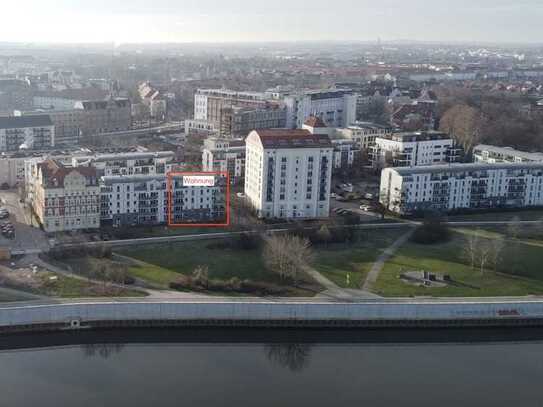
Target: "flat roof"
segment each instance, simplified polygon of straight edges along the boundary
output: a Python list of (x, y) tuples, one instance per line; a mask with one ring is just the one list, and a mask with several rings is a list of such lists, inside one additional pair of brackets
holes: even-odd
[(481, 144), (474, 147), (474, 151), (479, 150), (486, 151), (499, 154), (504, 155), (514, 156), (530, 160), (537, 161), (543, 161), (543, 153), (539, 152), (528, 152), (517, 150), (511, 147), (503, 147)]
[(423, 166), (407, 167), (395, 167), (384, 169), (394, 171), (401, 175), (422, 174), (444, 172), (459, 172), (474, 171), (497, 170), (518, 170), (543, 169), (543, 163), (501, 163), (497, 164), (475, 163), (466, 163), (464, 164), (448, 164)]
[(131, 159), (159, 158), (174, 157), (176, 153), (169, 151), (163, 151), (159, 152), (125, 152), (110, 154), (99, 154), (83, 156), (74, 157), (77, 162), (91, 161), (95, 162), (110, 161), (114, 160)]
[(38, 127), (53, 126), (53, 123), (48, 115), (29, 115), (25, 116), (18, 116), (0, 117), (0, 129), (10, 129), (21, 128)]

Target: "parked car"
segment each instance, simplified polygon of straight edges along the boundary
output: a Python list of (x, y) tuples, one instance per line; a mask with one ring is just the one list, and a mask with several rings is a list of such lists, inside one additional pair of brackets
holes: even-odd
[(364, 196), (365, 199), (372, 200), (374, 199), (374, 195), (371, 193), (366, 193)]
[(334, 199), (337, 198), (337, 194), (336, 193), (332, 193), (331, 192), (330, 197)]
[(363, 211), (367, 212), (371, 210), (371, 207), (368, 205), (360, 205), (360, 209)]
[(245, 194), (241, 192), (239, 192), (236, 194), (238, 198), (244, 198), (245, 196)]

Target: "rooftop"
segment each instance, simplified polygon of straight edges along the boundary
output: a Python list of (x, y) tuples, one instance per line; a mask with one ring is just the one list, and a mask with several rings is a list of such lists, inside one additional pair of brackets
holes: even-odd
[(325, 123), (322, 120), (322, 119), (316, 116), (311, 115), (306, 121), (304, 124), (305, 125), (314, 128), (325, 128), (327, 127)]
[(543, 163), (503, 163), (497, 164), (475, 163), (468, 163), (466, 164), (450, 164), (426, 166), (404, 167), (398, 167), (387, 169), (393, 171), (401, 175), (406, 176), (417, 174), (442, 173), (467, 172), (472, 172), (490, 170), (523, 170), (538, 169), (543, 170)]
[(18, 116), (0, 117), (0, 129), (6, 129), (25, 128), (36, 127), (53, 126), (51, 119), (48, 115), (30, 115), (26, 116)]
[(474, 147), (474, 152), (477, 153), (477, 151), (486, 151), (497, 154), (505, 156), (511, 156), (521, 158), (526, 160), (535, 161), (539, 161), (543, 162), (543, 153), (539, 152), (534, 152), (534, 153), (517, 150), (511, 147), (501, 147), (489, 145), (481, 144)]
[(333, 146), (328, 135), (323, 135), (313, 134), (307, 130), (303, 130), (297, 129), (293, 130), (283, 129), (265, 129), (263, 130), (255, 130), (260, 139), (264, 149), (281, 149), (304, 148), (329, 148)]

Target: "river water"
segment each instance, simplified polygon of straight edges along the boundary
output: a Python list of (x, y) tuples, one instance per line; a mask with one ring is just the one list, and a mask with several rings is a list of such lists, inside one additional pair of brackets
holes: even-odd
[(11, 337), (9, 345), (3, 342), (0, 354), (0, 406), (80, 407), (125, 406), (270, 406), (441, 406), (543, 406), (543, 334), (531, 335), (527, 338), (497, 338), (494, 333), (478, 334), (473, 340), (458, 331), (448, 339), (446, 332), (436, 336), (417, 333), (417, 338), (398, 332), (364, 337), (338, 334), (336, 339), (308, 334), (293, 337), (289, 332), (282, 337), (265, 330), (245, 344), (239, 334), (234, 337), (210, 330), (202, 341), (194, 342), (194, 337), (176, 333), (173, 337), (163, 333), (155, 344), (148, 332), (142, 342), (136, 333), (127, 338), (101, 333), (105, 343), (87, 337), (51, 340), (46, 336)]

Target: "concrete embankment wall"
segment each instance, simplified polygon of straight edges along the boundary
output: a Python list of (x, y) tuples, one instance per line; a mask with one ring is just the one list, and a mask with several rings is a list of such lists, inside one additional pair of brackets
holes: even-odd
[(0, 308), (0, 331), (76, 329), (111, 327), (197, 326), (318, 327), (402, 327), (471, 326), (543, 325), (543, 301), (515, 302), (412, 302), (346, 303), (284, 303), (240, 301), (211, 302), (87, 302), (40, 305), (8, 306)]

